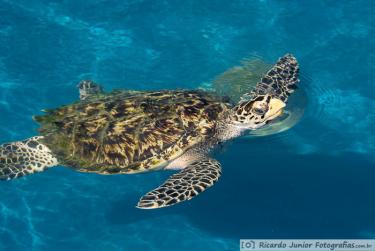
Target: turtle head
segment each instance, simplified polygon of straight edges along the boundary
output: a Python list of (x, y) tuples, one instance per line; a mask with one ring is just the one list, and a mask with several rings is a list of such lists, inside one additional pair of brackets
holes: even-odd
[(267, 95), (258, 96), (248, 101), (241, 102), (235, 107), (232, 119), (237, 126), (248, 129), (253, 130), (259, 128), (280, 116), (283, 112), (283, 110), (286, 105), (283, 101), (277, 98), (267, 94)]
[(274, 66), (266, 73), (251, 92), (244, 95), (238, 105), (234, 107), (232, 119), (239, 127), (253, 130), (261, 127), (271, 121), (275, 119), (281, 115), (290, 95), (292, 94), (297, 87), (299, 71), (299, 66), (295, 57), (290, 54), (286, 54), (278, 60)]

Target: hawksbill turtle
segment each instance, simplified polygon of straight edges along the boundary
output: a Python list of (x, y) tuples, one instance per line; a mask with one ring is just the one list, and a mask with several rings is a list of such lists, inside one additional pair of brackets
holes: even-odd
[(290, 94), (294, 92), (298, 79), (299, 66), (295, 57), (288, 54), (279, 59), (275, 65), (262, 77), (259, 83), (236, 104), (226, 98), (216, 94), (201, 90), (130, 91), (120, 90), (105, 93), (100, 85), (88, 80), (79, 82), (80, 101), (47, 111), (42, 115), (33, 117), (40, 124), (39, 135), (23, 140), (0, 145), (0, 179), (8, 180), (42, 171), (58, 165), (70, 167), (81, 172), (90, 172), (102, 174), (128, 174), (171, 169), (180, 171), (172, 175), (161, 185), (140, 198), (136, 207), (146, 209), (166, 207), (191, 199), (216, 183), (222, 174), (220, 163), (208, 155), (216, 145), (242, 135), (249, 130), (257, 130), (281, 115)]

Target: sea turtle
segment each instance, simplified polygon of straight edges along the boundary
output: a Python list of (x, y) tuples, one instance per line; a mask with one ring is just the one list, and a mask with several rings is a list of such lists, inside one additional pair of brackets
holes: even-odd
[(225, 98), (202, 90), (123, 91), (114, 91), (110, 93), (104, 93), (102, 87), (92, 81), (81, 81), (78, 86), (80, 91), (80, 100), (72, 104), (45, 111), (45, 115), (37, 116), (33, 118), (41, 124), (40, 135), (24, 140), (0, 145), (0, 178), (7, 180), (42, 171), (57, 165), (64, 165), (82, 172), (92, 172), (102, 174), (125, 174), (146, 172), (156, 170), (180, 169), (178, 173), (172, 175), (160, 186), (144, 195), (138, 202), (137, 207), (146, 209), (166, 207), (192, 198), (213, 185), (221, 175), (221, 164), (208, 155), (214, 146), (228, 140), (242, 135), (245, 131), (257, 129), (278, 117), (282, 112), (290, 95), (297, 87), (299, 66), (294, 56), (287, 54), (279, 59), (277, 63), (268, 71), (252, 91), (248, 93), (235, 105)]

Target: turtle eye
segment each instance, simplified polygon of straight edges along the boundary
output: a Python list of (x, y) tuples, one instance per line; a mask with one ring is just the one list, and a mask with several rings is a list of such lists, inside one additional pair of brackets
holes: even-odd
[(253, 112), (259, 115), (261, 115), (265, 114), (266, 110), (267, 109), (261, 108), (255, 108), (254, 107)]

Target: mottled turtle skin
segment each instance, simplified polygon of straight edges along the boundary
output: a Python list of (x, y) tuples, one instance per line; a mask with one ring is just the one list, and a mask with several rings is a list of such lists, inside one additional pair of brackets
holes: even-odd
[(78, 102), (49, 111), (46, 115), (34, 117), (41, 125), (40, 132), (45, 138), (41, 141), (52, 150), (60, 163), (74, 168), (80, 171), (106, 174), (143, 172), (164, 167), (171, 160), (176, 158), (195, 145), (204, 142), (208, 143), (210, 138), (214, 137), (219, 125), (218, 121), (224, 121), (232, 105), (223, 98), (207, 92), (186, 90), (170, 91), (160, 91), (136, 92), (117, 91), (107, 94), (94, 96)]

